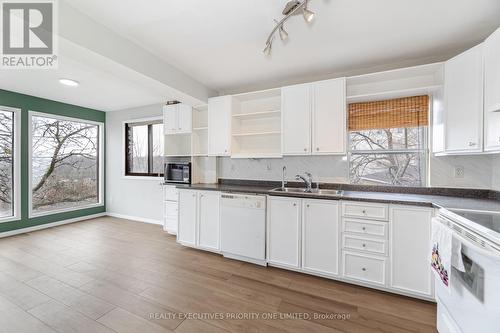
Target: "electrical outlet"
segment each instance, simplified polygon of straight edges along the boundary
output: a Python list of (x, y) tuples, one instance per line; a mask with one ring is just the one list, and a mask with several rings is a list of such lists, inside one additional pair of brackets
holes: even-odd
[(464, 178), (465, 176), (465, 168), (462, 166), (455, 166), (454, 171), (454, 177), (457, 178)]

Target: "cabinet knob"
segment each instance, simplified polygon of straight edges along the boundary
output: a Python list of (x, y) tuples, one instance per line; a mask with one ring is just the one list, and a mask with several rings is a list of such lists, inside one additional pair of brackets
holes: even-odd
[(365, 248), (366, 246), (366, 244), (362, 244), (362, 247)]
[(469, 142), (469, 146), (474, 147), (472, 146), (476, 146), (476, 143), (474, 142)]
[(367, 210), (363, 210), (362, 213), (366, 215), (367, 212), (365, 211)]
[(296, 207), (298, 205), (295, 203), (293, 203), (293, 206)]
[(308, 208), (311, 206), (308, 204), (305, 206)]
[(362, 230), (365, 231), (366, 231), (366, 227), (362, 227)]
[(307, 148), (304, 148), (304, 152), (307, 152)]
[(317, 146), (316, 151), (319, 151), (321, 149), (318, 147)]
[(363, 271), (367, 271), (367, 269), (363, 267), (362, 270)]

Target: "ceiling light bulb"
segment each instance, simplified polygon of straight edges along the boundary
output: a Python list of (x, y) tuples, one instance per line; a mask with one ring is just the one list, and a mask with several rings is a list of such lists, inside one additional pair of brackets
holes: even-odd
[(60, 80), (59, 78), (59, 82), (64, 85), (74, 87), (79, 86), (79, 82), (74, 80), (65, 78), (61, 78)]
[(314, 20), (315, 14), (315, 13), (309, 10), (305, 7), (303, 9), (303, 16), (306, 22), (308, 22), (308, 23)]
[(282, 24), (279, 29), (279, 34), (282, 41), (284, 41), (288, 39), (288, 34), (284, 28)]

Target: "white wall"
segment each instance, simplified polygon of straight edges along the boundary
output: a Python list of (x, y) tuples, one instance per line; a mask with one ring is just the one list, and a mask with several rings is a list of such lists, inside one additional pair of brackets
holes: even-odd
[(106, 113), (106, 137), (107, 141), (106, 148), (106, 198), (107, 212), (120, 215), (138, 220), (150, 222), (155, 222), (161, 224), (163, 219), (162, 205), (163, 201), (162, 193), (162, 189), (160, 185), (161, 179), (156, 178), (148, 179), (132, 179), (124, 177), (124, 141), (123, 122), (136, 119), (159, 116), (162, 115), (162, 105), (154, 105), (138, 108)]
[[(343, 156), (309, 156), (307, 157), (286, 157), (282, 159), (241, 159), (219, 158), (218, 163), (218, 176), (221, 178), (236, 179), (281, 180), (281, 172), (283, 165), (287, 166), (287, 180), (293, 180), (295, 175), (307, 171), (313, 174), (315, 181), (343, 183), (348, 183), (348, 164)], [(430, 157), (430, 185), (435, 187), (492, 188), (493, 160), (494, 156), (485, 155), (483, 156), (458, 156)], [(496, 170), (497, 177), (493, 177), (496, 182), (496, 186), (500, 189), (500, 157), (497, 157)], [(455, 178), (455, 166), (463, 167), (465, 172), (463, 178)]]

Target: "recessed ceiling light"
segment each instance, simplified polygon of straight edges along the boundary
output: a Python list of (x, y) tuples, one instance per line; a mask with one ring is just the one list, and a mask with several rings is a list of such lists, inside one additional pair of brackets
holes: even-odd
[(74, 80), (65, 78), (61, 78), (60, 80), (59, 78), (59, 82), (64, 85), (74, 87), (79, 86), (79, 82)]

